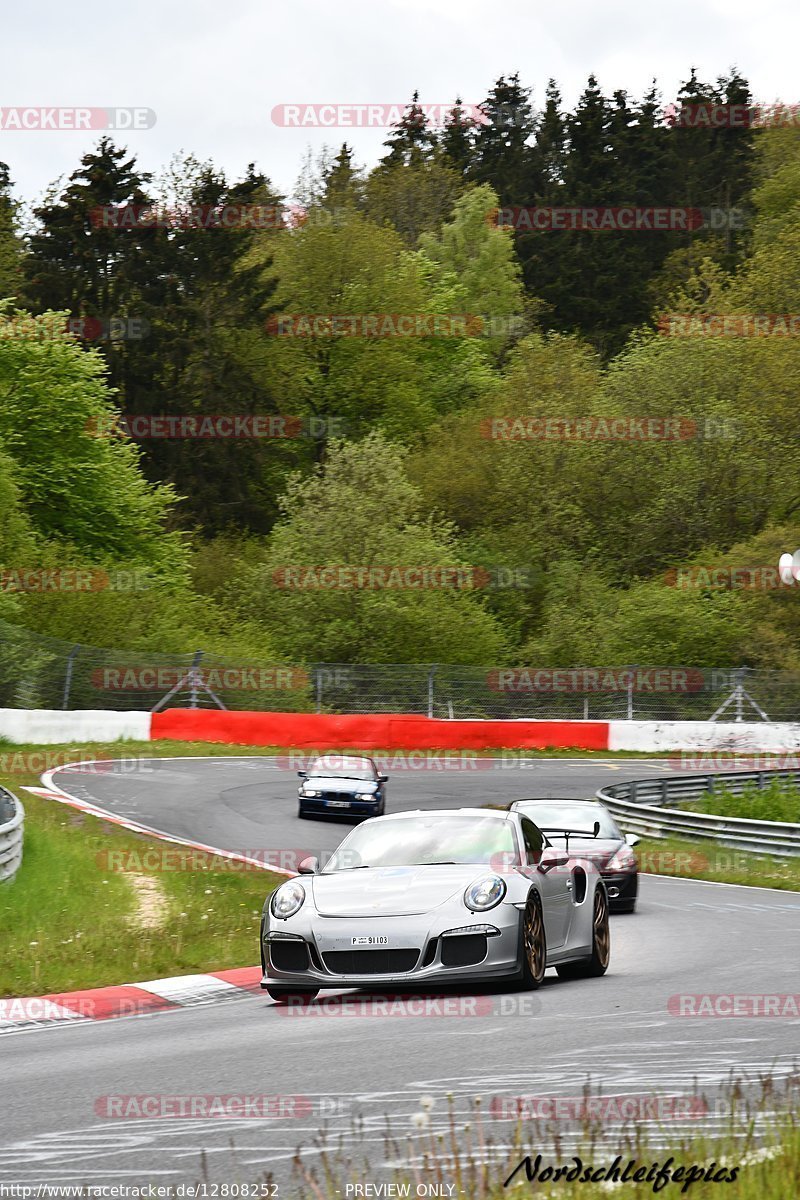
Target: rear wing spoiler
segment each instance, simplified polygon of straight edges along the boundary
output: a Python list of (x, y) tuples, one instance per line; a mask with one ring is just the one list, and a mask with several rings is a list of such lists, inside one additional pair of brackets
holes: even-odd
[(600, 822), (595, 820), (592, 830), (572, 830), (561, 827), (549, 827), (537, 826), (541, 833), (545, 834), (549, 843), (551, 837), (564, 837), (566, 840), (566, 849), (569, 853), (569, 838), (572, 837), (597, 839), (600, 831)]

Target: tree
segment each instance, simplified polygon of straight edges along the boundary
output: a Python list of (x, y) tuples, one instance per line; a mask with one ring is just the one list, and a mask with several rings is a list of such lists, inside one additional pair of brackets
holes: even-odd
[(26, 263), (26, 297), (37, 311), (67, 309), (71, 315), (105, 318), (128, 315), (128, 305), (141, 298), (138, 290), (148, 277), (150, 256), (154, 243), (164, 236), (154, 227), (144, 228), (129, 227), (121, 230), (103, 222), (104, 208), (147, 208), (153, 201), (146, 189), (151, 177), (137, 168), (135, 158), (127, 156), (127, 151), (104, 136), (94, 151), (85, 155), (64, 192), (33, 211), (39, 225), (30, 236)]
[(529, 204), (531, 199), (526, 190), (529, 144), (534, 135), (536, 126), (534, 112), (530, 102), (530, 89), (524, 88), (516, 74), (508, 78), (501, 76), (480, 106), (485, 118), (475, 136), (474, 157), (470, 178), (478, 182), (490, 184), (497, 193), (503, 206)]
[(437, 231), (450, 214), (455, 202), (464, 189), (460, 175), (441, 157), (408, 164), (401, 163), (380, 165), (370, 174), (366, 183), (365, 212), (376, 225), (391, 225), (402, 238), (409, 249), (415, 249), (422, 233)]
[[(310, 416), (319, 423), (318, 460), (324, 456), (329, 421), (340, 422), (337, 432), (356, 438), (377, 425), (399, 440), (406, 440), (431, 421), (436, 412), (475, 395), (485, 384), (488, 368), (473, 336), (428, 336), (424, 320), (418, 334), (417, 314), (465, 314), (465, 298), (455, 279), (443, 279), (427, 261), (406, 251), (399, 236), (390, 228), (379, 228), (355, 211), (333, 226), (313, 223), (284, 235), (275, 243), (276, 299), (284, 315), (274, 317), (269, 370), (270, 385), (291, 413)], [(321, 320), (321, 327), (305, 330), (302, 317)], [(396, 323), (398, 317), (411, 318), (410, 330)], [(333, 317), (344, 318), (344, 324), (334, 329)]]
[(64, 329), (65, 313), (51, 313), (36, 317), (20, 312), (0, 315), (0, 440), (13, 462), (18, 495), (33, 529), (42, 540), (69, 546), (79, 558), (104, 566), (142, 567), (163, 580), (175, 582), (185, 577), (185, 554), (181, 535), (166, 532), (166, 524), (175, 496), (169, 487), (148, 484), (141, 473), (139, 451), (129, 442), (103, 435), (117, 416), (107, 387), (105, 362), (97, 351), (84, 351)]
[(443, 225), (440, 236), (424, 235), (420, 238), (420, 250), (442, 270), (455, 276), (465, 295), (468, 313), (483, 314), (492, 347), (498, 352), (513, 341), (518, 340), (524, 331), (524, 317), (525, 299), (511, 230), (497, 225), (493, 218), (498, 206), (498, 196), (490, 186), (481, 184), (456, 201), (451, 220)]
[(431, 131), (423, 108), (419, 103), (419, 93), (416, 89), (411, 100), (395, 130), (384, 143), (388, 152), (381, 160), (381, 164), (388, 167), (407, 166), (418, 166), (429, 157), (435, 144), (435, 138)]
[[(125, 412), (146, 413), (266, 416), (277, 413), (277, 400), (265, 381), (268, 342), (265, 331), (275, 285), (269, 271), (269, 248), (278, 232), (274, 227), (261, 243), (261, 255), (252, 257), (257, 235), (254, 224), (240, 223), (208, 227), (178, 220), (163, 245), (159, 273), (163, 290), (147, 344), (147, 371), (125, 386)], [(182, 498), (181, 513), (210, 533), (233, 525), (265, 531), (275, 517), (273, 476), (293, 453), (279, 444), (262, 440), (210, 438), (198, 441), (170, 440), (149, 442), (146, 460), (151, 477), (170, 482)], [(276, 224), (280, 200), (265, 177), (250, 164), (242, 180), (232, 183), (211, 165), (191, 158), (176, 162), (165, 186), (168, 212), (265, 212), (268, 226)]]
[(0, 299), (17, 297), (22, 281), (22, 248), (16, 224), (16, 208), (13, 198), (9, 170), (5, 163), (0, 162)]
[(335, 214), (338, 209), (351, 207), (358, 208), (362, 207), (364, 182), (360, 171), (354, 165), (354, 150), (345, 142), (331, 163), (324, 168), (322, 178), (323, 188), (320, 201), (323, 208)]
[[(460, 553), (450, 524), (425, 516), (419, 492), (406, 477), (403, 451), (376, 431), (357, 443), (339, 442), (332, 446), (328, 461), (310, 477), (293, 479), (282, 499), (283, 519), (273, 528), (263, 566), (252, 568), (243, 577), (241, 610), (277, 637), (289, 658), (296, 661), (358, 662), (456, 662), (482, 664), (497, 661), (504, 648), (499, 624), (486, 612), (481, 586)], [(435, 568), (465, 568), (466, 586), (413, 586), (421, 568), (430, 569), (435, 582)], [(373, 568), (373, 586), (351, 586), (359, 568)], [(333, 567), (333, 587), (325, 584), (320, 568)]]
[(462, 178), (466, 177), (472, 167), (476, 132), (480, 126), (480, 121), (466, 113), (462, 105), (461, 97), (457, 97), (454, 105), (448, 114), (444, 127), (438, 138), (438, 145), (442, 155), (443, 164), (458, 172)]

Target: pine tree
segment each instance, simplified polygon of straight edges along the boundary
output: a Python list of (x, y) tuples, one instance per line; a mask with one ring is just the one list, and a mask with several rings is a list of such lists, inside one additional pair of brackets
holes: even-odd
[(381, 160), (381, 164), (390, 167), (401, 165), (417, 166), (429, 158), (435, 145), (435, 137), (429, 128), (424, 110), (419, 103), (419, 92), (415, 89), (411, 101), (394, 131), (384, 143), (388, 152)]
[[(151, 336), (146, 343), (146, 371), (126, 384), (127, 411), (184, 415), (262, 415), (276, 412), (275, 401), (263, 378), (267, 318), (274, 289), (266, 260), (249, 256), (257, 235), (252, 226), (198, 228), (190, 220), (171, 231), (162, 252), (159, 275), (164, 282), (159, 311), (153, 314)], [(147, 469), (154, 478), (171, 481), (183, 498), (182, 513), (210, 533), (231, 525), (263, 531), (270, 527), (275, 511), (267, 477), (276, 457), (287, 450), (266, 440), (220, 439), (154, 441), (148, 444)], [(251, 207), (277, 213), (281, 204), (268, 179), (250, 164), (243, 179), (231, 185), (215, 167), (190, 159), (179, 166), (176, 184), (188, 208), (203, 212)]]
[(103, 137), (96, 150), (85, 155), (63, 194), (33, 211), (40, 227), (30, 236), (26, 270), (26, 295), (35, 309), (68, 309), (73, 315), (106, 318), (118, 315), (121, 307), (130, 297), (135, 279), (142, 272), (156, 233), (156, 229), (118, 228), (103, 224), (103, 209), (110, 207), (136, 206), (146, 208), (152, 201), (145, 189), (151, 176), (138, 170), (134, 158), (127, 158), (127, 151)]
[(561, 95), (555, 80), (551, 78), (547, 84), (545, 105), (536, 122), (535, 141), (528, 154), (528, 183), (526, 203), (547, 204), (558, 204), (564, 184), (567, 150), (567, 133)]
[(480, 122), (468, 114), (462, 105), (461, 97), (457, 97), (454, 105), (447, 115), (445, 125), (438, 139), (443, 163), (459, 173), (463, 178), (468, 174), (473, 163), (476, 132), (480, 127)]
[(528, 162), (529, 144), (535, 133), (536, 123), (533, 109), (530, 102), (530, 90), (521, 85), (518, 73), (508, 78), (501, 76), (480, 107), (485, 117), (476, 134), (474, 164), (469, 177), (477, 182), (489, 183), (498, 194), (502, 206), (529, 203), (525, 190)]
[(16, 208), (12, 194), (12, 187), (8, 166), (0, 161), (0, 299), (17, 297), (22, 281), (22, 248), (16, 225)]
[(345, 142), (329, 166), (325, 167), (322, 174), (323, 191), (321, 201), (323, 207), (333, 212), (338, 209), (351, 207), (360, 208), (363, 202), (364, 181), (361, 173), (354, 165), (354, 150)]

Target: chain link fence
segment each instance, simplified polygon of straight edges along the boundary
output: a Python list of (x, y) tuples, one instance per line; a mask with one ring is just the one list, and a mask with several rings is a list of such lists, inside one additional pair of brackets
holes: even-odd
[(34, 709), (103, 709), (156, 711), (169, 707), (215, 707), (238, 710), (344, 713), (417, 713), (443, 719), (551, 719), (596, 720), (620, 719), (800, 721), (800, 673), (726, 668), (647, 667), (585, 668), (486, 668), (441, 664), (329, 664), (246, 663), (198, 650), (195, 654), (173, 655), (111, 650), (73, 644), (0, 622), (0, 707)]

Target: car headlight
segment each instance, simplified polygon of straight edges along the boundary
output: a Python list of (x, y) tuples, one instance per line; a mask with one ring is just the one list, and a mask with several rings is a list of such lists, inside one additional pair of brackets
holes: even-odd
[(503, 879), (496, 875), (489, 875), (471, 884), (466, 890), (464, 896), (464, 901), (468, 908), (474, 911), (486, 911), (496, 906), (504, 897), (506, 893), (506, 885)]
[(355, 798), (360, 801), (371, 801), (377, 798), (374, 792), (368, 792), (366, 793), (357, 793)]
[(312, 789), (304, 788), (300, 788), (300, 795), (303, 797), (308, 797), (312, 798), (321, 796), (321, 791)]
[(632, 871), (636, 869), (637, 865), (637, 861), (635, 856), (630, 848), (626, 846), (622, 846), (616, 853), (608, 863), (605, 870), (616, 871)]
[(272, 896), (270, 907), (272, 914), (276, 917), (284, 919), (294, 915), (301, 907), (305, 898), (305, 889), (298, 881), (291, 880), (279, 887)]

